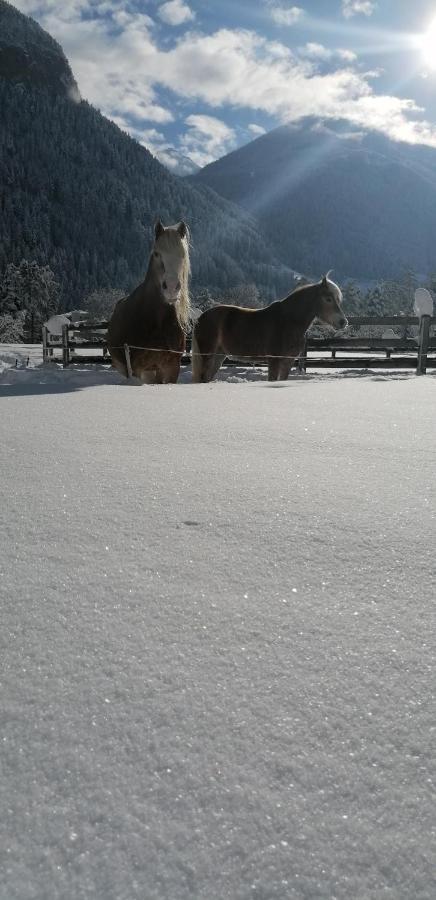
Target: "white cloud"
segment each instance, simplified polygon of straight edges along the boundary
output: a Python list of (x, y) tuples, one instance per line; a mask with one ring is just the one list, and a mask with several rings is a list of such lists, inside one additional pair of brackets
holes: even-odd
[(291, 26), (301, 19), (304, 13), (302, 8), (295, 6), (287, 6), (270, 4), (270, 9), (272, 20), (278, 25), (287, 26)]
[(192, 168), (187, 160), (185, 165), (186, 171), (182, 172), (183, 166), (182, 161), (173, 143), (167, 140), (163, 133), (154, 128), (126, 127), (126, 120), (121, 117), (113, 116), (112, 119), (119, 127), (126, 131), (143, 146), (164, 165), (171, 170), (178, 170), (178, 174), (191, 174)]
[(127, 129), (125, 120), (121, 117), (113, 117), (114, 121), (145, 147), (166, 166), (181, 173), (184, 165), (183, 157), (188, 157), (185, 164), (186, 174), (192, 172), (193, 168), (189, 163), (189, 159), (199, 166), (203, 166), (232, 149), (235, 142), (235, 132), (223, 121), (213, 116), (192, 114), (185, 119), (187, 128), (181, 136), (177, 147), (165, 137), (164, 133), (154, 128), (131, 127)]
[(333, 52), (341, 59), (346, 62), (352, 62), (356, 61), (357, 57), (357, 53), (347, 49), (339, 48)]
[[(206, 112), (229, 107), (263, 112), (271, 117), (275, 125), (278, 121), (295, 122), (308, 115), (330, 118), (347, 118), (355, 126), (378, 130), (394, 138), (436, 146), (436, 127), (424, 119), (421, 110), (409, 99), (374, 93), (373, 73), (357, 71), (348, 51), (337, 51), (325, 67), (325, 49), (319, 44), (309, 45), (310, 53), (293, 52), (280, 41), (270, 41), (254, 31), (221, 29), (209, 34), (194, 32), (184, 33), (170, 49), (159, 47), (152, 19), (143, 13), (131, 12), (132, 7), (104, 0), (96, 5), (87, 0), (67, 0), (62, 4), (48, 0), (37, 6), (39, 0), (15, 0), (26, 11), (37, 13), (37, 18), (61, 43), (70, 61), (82, 95), (131, 132), (142, 134), (153, 123), (164, 125), (176, 116), (179, 103), (201, 103)], [(187, 117), (187, 130), (180, 139), (181, 150), (201, 164), (231, 149), (237, 143), (232, 129), (214, 115)], [(171, 109), (161, 103), (160, 94), (162, 88), (173, 94)], [(104, 17), (95, 11), (105, 6)]]
[(377, 7), (377, 2), (374, 0), (342, 0), (342, 13), (347, 18), (360, 14), (371, 16)]
[(178, 26), (194, 19), (195, 15), (188, 5), (181, 0), (168, 0), (159, 6), (158, 13), (159, 17), (167, 24), (174, 26)]
[(309, 42), (302, 47), (298, 48), (298, 52), (300, 56), (315, 60), (328, 61), (337, 58), (348, 62), (352, 62), (356, 60), (356, 54), (352, 51), (340, 48), (336, 49), (326, 48), (325, 46), (315, 42)]
[[(125, 130), (130, 130), (129, 121), (167, 123), (174, 120), (173, 113), (158, 101), (150, 80), (143, 68), (152, 68), (159, 56), (152, 37), (153, 21), (145, 13), (131, 13), (126, 9), (121, 9), (118, 2), (104, 2), (106, 16), (102, 17), (95, 14), (102, 4), (90, 6), (89, 0), (71, 0), (62, 4), (44, 0), (44, 14), (38, 14), (38, 20), (61, 44), (70, 62), (82, 96), (99, 108), (104, 114), (118, 122), (123, 121)], [(37, 12), (41, 8), (37, 0), (17, 0), (21, 8), (33, 6), (32, 12)], [(81, 17), (83, 12), (87, 13), (86, 17)]]
[(264, 127), (254, 123), (248, 125), (248, 130), (253, 134), (256, 136), (259, 136), (266, 133), (266, 129)]
[(230, 151), (235, 145), (235, 132), (223, 121), (213, 116), (192, 114), (185, 119), (188, 130), (182, 137), (180, 141), (180, 149), (184, 153), (198, 165), (203, 166)]

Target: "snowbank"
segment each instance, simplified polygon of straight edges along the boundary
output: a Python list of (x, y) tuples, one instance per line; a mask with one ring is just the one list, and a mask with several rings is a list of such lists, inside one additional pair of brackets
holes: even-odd
[(99, 898), (106, 900), (245, 900), (249, 898), (434, 898), (436, 891), (434, 828), (434, 578), (435, 574), (434, 375), (309, 376), (271, 385), (264, 381), (138, 388), (124, 384), (112, 371), (65, 372), (55, 369), (4, 371), (1, 382), (0, 527), (6, 541), (0, 564), (3, 724), (0, 853), (3, 874), (1, 896), (8, 899)]

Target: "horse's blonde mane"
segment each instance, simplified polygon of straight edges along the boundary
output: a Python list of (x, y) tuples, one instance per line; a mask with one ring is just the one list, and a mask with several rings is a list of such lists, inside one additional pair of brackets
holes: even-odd
[(186, 333), (190, 324), (190, 298), (189, 291), (190, 259), (189, 255), (190, 239), (189, 230), (185, 224), (185, 233), (182, 237), (179, 230), (180, 225), (166, 227), (155, 241), (155, 248), (158, 244), (160, 251), (176, 256), (181, 254), (183, 258), (183, 264), (180, 279), (181, 285), (180, 296), (175, 306), (176, 313), (179, 324)]

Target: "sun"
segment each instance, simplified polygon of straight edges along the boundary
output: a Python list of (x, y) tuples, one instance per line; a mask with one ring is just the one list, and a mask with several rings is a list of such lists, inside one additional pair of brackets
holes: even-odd
[(436, 69), (436, 18), (430, 22), (430, 24), (428, 28), (421, 37), (420, 42), (421, 51), (426, 64), (430, 69)]

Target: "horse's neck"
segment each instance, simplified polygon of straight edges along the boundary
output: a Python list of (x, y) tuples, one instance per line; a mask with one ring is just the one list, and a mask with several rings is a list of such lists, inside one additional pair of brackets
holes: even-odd
[(159, 282), (154, 273), (151, 263), (150, 262), (144, 280), (138, 289), (138, 299), (141, 306), (150, 310), (153, 309), (156, 314), (163, 314), (166, 308), (166, 304), (162, 295)]
[(305, 333), (316, 317), (316, 304), (317, 297), (314, 288), (311, 292), (310, 288), (295, 292), (289, 295), (283, 302), (283, 307), (287, 321), (294, 327), (297, 326)]

